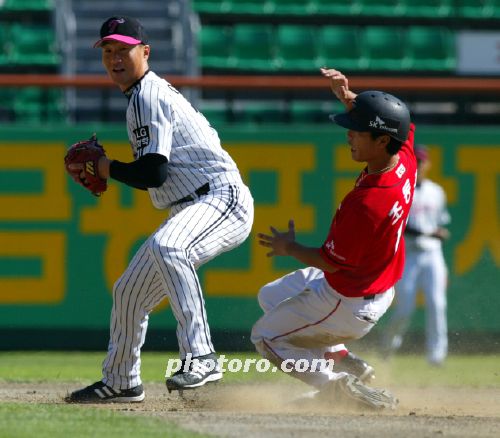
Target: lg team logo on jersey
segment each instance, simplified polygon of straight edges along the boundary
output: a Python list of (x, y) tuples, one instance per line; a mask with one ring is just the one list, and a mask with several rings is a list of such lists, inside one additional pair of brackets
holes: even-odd
[(136, 140), (135, 143), (136, 148), (138, 157), (142, 155), (142, 149), (143, 149), (149, 145), (150, 141), (149, 126), (143, 126), (133, 130), (133, 132)]

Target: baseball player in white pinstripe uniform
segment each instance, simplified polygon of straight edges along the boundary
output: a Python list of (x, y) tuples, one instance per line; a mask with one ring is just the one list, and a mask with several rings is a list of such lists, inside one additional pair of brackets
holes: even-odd
[(103, 366), (103, 380), (68, 395), (67, 402), (141, 402), (145, 397), (140, 374), (140, 351), (145, 339), (149, 313), (166, 296), (177, 320), (177, 336), (183, 367), (167, 380), (167, 388), (180, 390), (195, 388), (222, 378), (212, 342), (201, 287), (195, 269), (220, 254), (239, 245), (250, 235), (253, 219), (253, 200), (249, 190), (243, 183), (236, 165), (221, 145), (218, 135), (205, 118), (170, 84), (148, 69), (149, 48), (145, 31), (138, 21), (129, 17), (111, 17), (101, 27), (101, 38), (94, 46), (102, 48), (103, 65), (110, 77), (128, 97), (127, 125), (134, 161), (125, 163), (103, 157), (98, 164), (100, 176), (117, 180), (136, 188), (148, 191), (154, 206), (160, 209), (170, 208), (170, 214), (142, 245), (123, 274), (114, 284), (109, 347)]
[(387, 328), (383, 342), (384, 358), (401, 347), (404, 335), (407, 330), (415, 308), (417, 291), (421, 287), (425, 295), (427, 359), (430, 364), (439, 366), (443, 363), (447, 355), (448, 344), (446, 306), (447, 269), (442, 250), (442, 241), (450, 236), (445, 227), (450, 221), (445, 192), (441, 186), (427, 178), (430, 162), (427, 149), (424, 145), (416, 145), (415, 149), (418, 165), (417, 185), (405, 233), (406, 260), (403, 276), (396, 286), (396, 304)]

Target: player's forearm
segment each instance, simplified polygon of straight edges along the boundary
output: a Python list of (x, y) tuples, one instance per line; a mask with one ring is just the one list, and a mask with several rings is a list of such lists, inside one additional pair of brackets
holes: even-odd
[(98, 164), (98, 171), (99, 175), (101, 178), (108, 179), (110, 175), (109, 174), (109, 169), (111, 161), (107, 156), (103, 156), (99, 159)]
[(339, 100), (343, 103), (347, 110), (351, 110), (352, 108), (352, 103), (356, 97), (358, 95), (350, 90), (341, 89), (343, 90), (336, 89), (333, 85), (331, 87), (332, 91)]
[(288, 243), (286, 247), (287, 254), (292, 257), (293, 257), (305, 265), (315, 267), (324, 271), (333, 272), (337, 270), (325, 261), (321, 256), (318, 248), (307, 247), (295, 241)]
[(147, 154), (136, 161), (129, 163), (125, 163), (115, 160), (111, 161), (109, 165), (109, 173), (110, 177), (132, 187), (144, 190), (148, 188), (161, 186), (164, 182), (167, 176), (167, 158), (158, 154)]

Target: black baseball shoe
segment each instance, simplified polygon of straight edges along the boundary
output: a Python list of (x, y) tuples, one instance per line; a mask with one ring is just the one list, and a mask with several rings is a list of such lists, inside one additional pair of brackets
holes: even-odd
[(342, 360), (335, 362), (333, 368), (333, 372), (345, 372), (353, 375), (357, 377), (364, 383), (368, 383), (375, 378), (375, 372), (374, 368), (365, 361), (353, 354), (354, 353), (349, 352)]
[(82, 389), (73, 392), (65, 398), (65, 401), (69, 403), (118, 403), (141, 402), (145, 399), (145, 393), (142, 384), (130, 389), (116, 390), (99, 381)]
[(355, 404), (366, 408), (367, 407), (374, 410), (395, 409), (399, 401), (387, 390), (369, 387), (363, 383), (360, 379), (353, 375), (348, 374), (342, 378), (328, 383), (319, 391), (316, 397), (320, 401), (331, 401), (334, 403), (340, 403)]
[[(193, 358), (188, 361), (182, 361), (182, 368), (165, 381), (169, 393), (175, 390), (179, 390), (179, 391), (198, 388), (210, 382), (215, 382), (222, 379), (223, 375), (218, 364), (215, 352), (207, 355)], [(188, 370), (184, 370), (186, 362), (188, 365)]]

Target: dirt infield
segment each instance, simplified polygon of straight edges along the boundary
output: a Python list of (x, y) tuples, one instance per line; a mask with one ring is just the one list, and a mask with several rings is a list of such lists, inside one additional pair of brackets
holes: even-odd
[[(400, 398), (400, 405), (395, 411), (378, 413), (361, 411), (339, 406), (327, 407), (292, 401), (303, 392), (305, 387), (300, 384), (286, 385), (282, 383), (267, 385), (248, 385), (224, 384), (208, 386), (197, 391), (187, 392), (182, 398), (176, 393), (168, 394), (164, 386), (160, 384), (146, 384), (146, 401), (140, 404), (122, 404), (88, 405), (89, 408), (112, 409), (128, 414), (161, 417), (173, 422), (184, 428), (223, 437), (316, 437), (321, 434), (336, 436), (346, 432), (349, 437), (432, 437), (436, 436), (457, 437), (497, 437), (500, 429), (500, 390), (496, 388), (471, 389), (455, 388), (390, 388)], [(0, 402), (63, 403), (64, 396), (75, 388), (75, 384), (27, 384), (3, 382), (0, 391)]]

